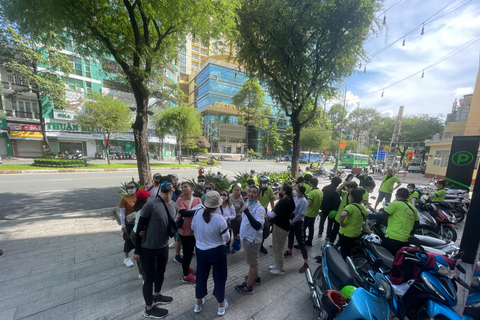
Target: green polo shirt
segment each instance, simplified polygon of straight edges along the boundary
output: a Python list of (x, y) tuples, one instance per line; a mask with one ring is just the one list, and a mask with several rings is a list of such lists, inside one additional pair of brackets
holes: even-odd
[(323, 198), (323, 192), (317, 188), (312, 190), (308, 193), (307, 201), (309, 199), (313, 200), (311, 201), (313, 202), (309, 205), (305, 215), (308, 217), (315, 218), (319, 213), (320, 208)]
[(345, 207), (342, 211), (347, 211), (349, 216), (345, 217), (344, 223), (348, 225), (344, 228), (340, 226), (339, 233), (347, 237), (354, 238), (359, 237), (362, 232), (362, 226), (363, 222), (367, 219), (368, 215), (367, 210), (363, 204), (354, 203), (356, 204), (350, 204)]
[(433, 193), (436, 195), (430, 200), (433, 202), (440, 202), (445, 200), (446, 194), (446, 190), (444, 189), (439, 189)]
[[(259, 199), (258, 199), (261, 205), (265, 208), (267, 207), (270, 202), (271, 199), (274, 199), (274, 194), (272, 189), (269, 185), (266, 190), (260, 189), (259, 194)], [(272, 209), (273, 211), (273, 208)]]
[(344, 208), (348, 205), (349, 205), (348, 194), (348, 192), (344, 190), (342, 190), (340, 196), (341, 198), (341, 202), (337, 211), (337, 213), (335, 217), (335, 219), (339, 224), (340, 220), (340, 215)]
[(369, 194), (367, 190), (365, 189), (363, 188), (365, 187), (359, 187), (356, 189), (359, 189), (364, 190), (363, 199), (363, 201), (367, 201), (368, 203), (369, 199)]
[(391, 193), (390, 189), (393, 189), (393, 187), (396, 182), (398, 183), (401, 181), (394, 175), (387, 180), (387, 175), (384, 175), (383, 180), (382, 178), (383, 183), (381, 189), (380, 187), (380, 191), (387, 193)]
[(303, 183), (303, 185), (305, 188), (306, 189), (305, 194), (308, 194), (311, 190), (310, 185), (307, 183)]
[(408, 199), (408, 202), (411, 203), (412, 203), (412, 199), (419, 199), (419, 195), (417, 191), (413, 191), (412, 194), (411, 193)]
[(414, 225), (415, 221), (418, 221), (419, 219), (416, 208), (412, 204), (407, 201), (395, 201), (388, 205), (385, 211), (389, 214), (388, 220), (388, 224), (385, 236), (391, 239), (403, 242), (407, 242)]

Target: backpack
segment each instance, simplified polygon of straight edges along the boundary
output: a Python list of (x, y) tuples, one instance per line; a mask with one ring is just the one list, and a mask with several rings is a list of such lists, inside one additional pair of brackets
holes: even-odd
[[(419, 279), (422, 269), (432, 268), (436, 261), (434, 254), (427, 253), (424, 249), (417, 247), (410, 247), (404, 246), (396, 254), (390, 273), (390, 279), (393, 284), (399, 285), (413, 279), (415, 281)], [(414, 260), (410, 259), (415, 256)]]

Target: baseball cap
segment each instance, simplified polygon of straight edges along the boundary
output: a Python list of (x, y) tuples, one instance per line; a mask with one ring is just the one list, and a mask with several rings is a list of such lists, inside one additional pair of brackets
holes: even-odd
[(138, 190), (135, 194), (137, 200), (143, 200), (147, 198), (151, 193), (152, 192), (143, 189), (139, 189), (141, 190)]
[(179, 179), (179, 176), (177, 174), (173, 173), (168, 175), (177, 179)]

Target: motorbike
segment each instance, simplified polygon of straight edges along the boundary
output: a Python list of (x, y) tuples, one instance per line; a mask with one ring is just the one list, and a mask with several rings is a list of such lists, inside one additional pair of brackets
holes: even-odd
[(317, 167), (313, 165), (313, 162), (311, 165), (306, 167), (306, 171), (309, 172), (310, 172), (315, 176), (319, 176), (327, 178), (328, 176), (328, 171), (323, 167)]
[[(292, 169), (291, 163), (287, 165), (287, 171), (291, 171), (291, 167)], [(303, 174), (303, 171), (299, 165), (298, 169), (298, 173), (300, 174)]]
[(408, 282), (392, 286), (397, 292), (403, 286), (402, 293), (397, 296), (399, 308), (398, 313), (402, 320), (405, 314), (410, 320), (421, 319), (449, 319), (453, 320), (468, 319), (474, 319), (467, 315), (459, 316), (453, 309), (457, 302), (456, 291), (454, 281), (467, 288), (470, 287), (458, 277), (459, 272), (466, 273), (462, 266), (456, 264), (456, 261), (462, 256), (461, 252), (451, 259), (444, 256), (431, 253), (421, 252), (416, 252), (404, 249), (401, 253), (405, 256), (403, 261), (411, 261), (418, 272), (416, 279), (408, 280)]
[(72, 159), (83, 159), (83, 155), (81, 151), (79, 150), (77, 150), (75, 154), (72, 155)]
[(429, 202), (425, 196), (422, 196), (419, 201), (417, 205), (417, 212), (419, 216), (427, 217), (428, 218), (427, 214), (431, 215), (436, 221), (436, 225), (434, 229), (431, 229), (430, 226), (422, 226), (416, 231), (419, 232), (424, 233), (424, 227), (436, 233), (442, 239), (455, 242), (457, 238), (456, 225), (456, 218), (447, 210), (441, 206), (437, 206), (437, 203)]
[[(321, 264), (312, 275), (310, 269), (307, 269), (305, 273), (307, 283), (310, 289), (315, 309), (319, 310), (319, 314), (318, 319), (337, 319), (341, 320), (346, 319), (391, 319), (389, 307), (389, 300), (393, 300), (392, 293), (391, 284), (388, 278), (382, 274), (369, 271), (367, 276), (363, 278), (356, 276), (355, 270), (352, 270), (352, 264), (348, 264), (343, 259), (337, 248), (332, 243), (327, 243), (322, 250), (322, 255)], [(345, 297), (339, 291), (349, 286), (356, 287), (349, 298)]]
[(336, 173), (335, 173), (333, 169), (329, 172), (329, 174), (328, 178), (331, 180), (333, 177), (337, 176), (343, 178), (347, 177), (346, 176), (346, 174), (344, 170), (340, 169), (338, 169)]
[(95, 159), (104, 159), (103, 153), (97, 153), (99, 152), (95, 153)]

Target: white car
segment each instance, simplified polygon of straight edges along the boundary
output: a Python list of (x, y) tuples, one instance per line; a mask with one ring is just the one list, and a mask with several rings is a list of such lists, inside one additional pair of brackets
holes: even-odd
[(421, 163), (417, 162), (412, 162), (408, 167), (408, 172), (418, 172), (423, 173), (425, 172), (425, 168)]

